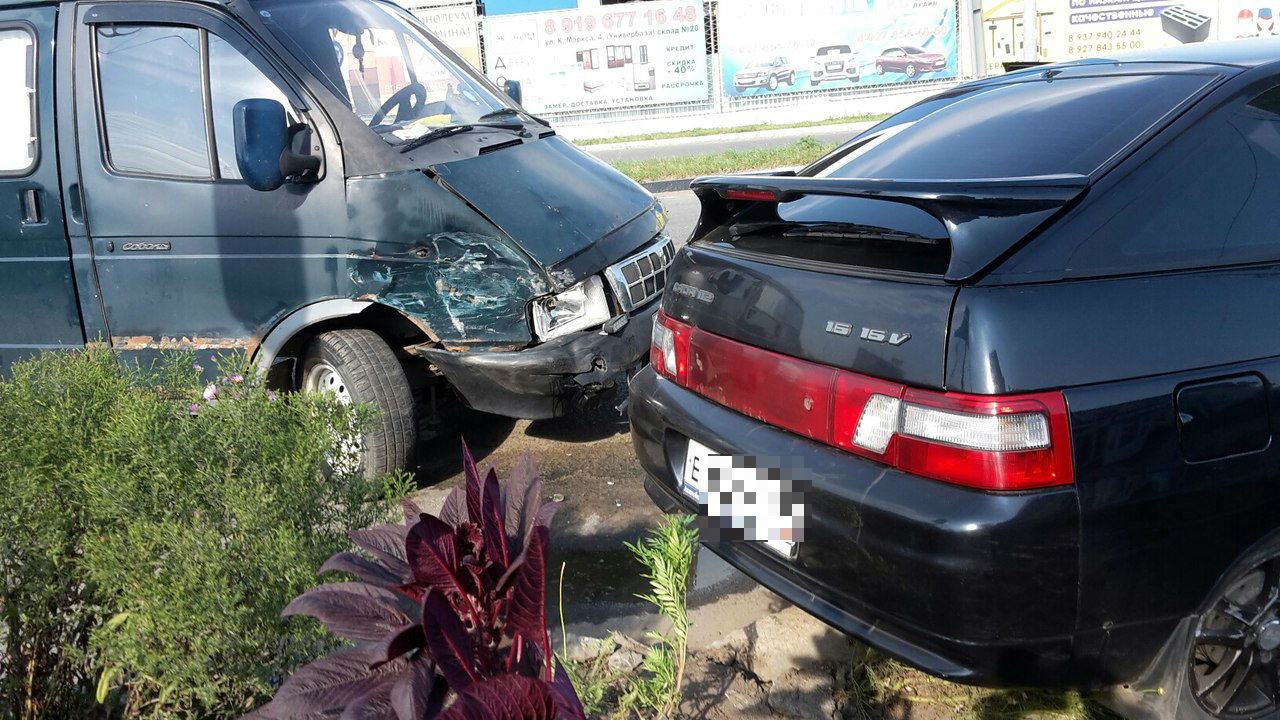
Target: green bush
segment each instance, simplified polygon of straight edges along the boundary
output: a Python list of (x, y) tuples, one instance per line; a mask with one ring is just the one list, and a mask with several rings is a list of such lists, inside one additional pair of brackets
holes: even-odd
[(275, 686), (297, 666), (330, 648), (332, 640), (312, 623), (279, 617), (280, 608), (315, 582), (315, 567), (348, 544), (341, 530), (383, 520), (407, 486), (402, 478), (370, 483), (357, 473), (319, 472), (328, 461), (339, 460), (369, 416), (365, 408), (347, 408), (326, 397), (270, 394), (257, 382), (229, 373), (212, 387), (202, 383), (192, 357), (170, 357), (154, 371), (123, 370), (108, 350), (50, 354), (13, 366), (11, 379), (0, 383), (0, 650), (0, 718), (140, 717), (235, 717), (269, 697)]

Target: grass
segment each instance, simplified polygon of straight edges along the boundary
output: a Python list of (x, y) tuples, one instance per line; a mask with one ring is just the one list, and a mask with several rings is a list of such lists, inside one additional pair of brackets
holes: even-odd
[(712, 154), (614, 162), (613, 166), (621, 172), (640, 183), (783, 167), (807, 165), (832, 150), (837, 145), (822, 143), (811, 137), (804, 137), (792, 144), (780, 147), (725, 151)]
[(778, 124), (760, 123), (724, 128), (697, 128), (680, 131), (628, 135), (608, 138), (602, 138), (574, 141), (579, 146), (691, 137), (698, 137), (759, 131), (807, 127), (818, 127), (859, 122), (872, 122), (884, 119), (889, 114), (873, 114), (838, 117), (820, 121)]
[(1094, 700), (1072, 691), (1024, 690), (997, 690), (959, 685), (929, 676), (867, 649), (863, 658), (843, 671), (841, 679), (848, 716), (859, 720), (943, 720), (1122, 720)]

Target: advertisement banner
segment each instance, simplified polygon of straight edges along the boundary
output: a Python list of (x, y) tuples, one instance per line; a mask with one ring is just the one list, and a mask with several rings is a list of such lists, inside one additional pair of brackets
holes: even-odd
[(725, 95), (736, 97), (888, 84), (957, 76), (957, 26), (954, 0), (721, 0), (718, 19)]
[(480, 67), (480, 44), (478, 16), (474, 0), (463, 0), (459, 2), (425, 2), (418, 0), (418, 2), (406, 1), (402, 6), (418, 17), (437, 38), (477, 68)]
[(484, 23), (487, 75), (496, 82), (515, 80), (522, 84), (523, 104), (534, 112), (564, 112), (705, 100), (710, 97), (705, 46), (705, 21), (701, 0), (659, 0), (651, 2), (583, 8), (578, 10), (486, 17)]
[[(1189, 43), (1275, 35), (1279, 32), (1268, 0), (1059, 0), (1036, 0), (1040, 60), (1056, 62), (1091, 57), (1101, 57), (1120, 52), (1174, 47)], [(1001, 62), (1022, 60), (1022, 0), (1003, 0), (983, 10), (984, 38), (988, 72), (1001, 72)]]

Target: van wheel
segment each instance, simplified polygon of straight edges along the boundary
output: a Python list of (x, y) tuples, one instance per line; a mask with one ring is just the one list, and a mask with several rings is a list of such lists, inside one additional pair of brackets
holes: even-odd
[(1186, 687), (1197, 707), (1213, 718), (1249, 719), (1274, 716), (1280, 707), (1280, 556), (1280, 548), (1273, 541), (1263, 553), (1253, 553), (1220, 587), (1192, 626), (1190, 650), (1185, 659)]
[(394, 353), (377, 334), (365, 329), (347, 329), (325, 332), (316, 336), (302, 353), (300, 388), (303, 392), (329, 392), (345, 403), (369, 403), (379, 411), (373, 427), (362, 436), (359, 450), (361, 469), (366, 477), (376, 477), (400, 470), (410, 470), (416, 439), (412, 393), (402, 368)]

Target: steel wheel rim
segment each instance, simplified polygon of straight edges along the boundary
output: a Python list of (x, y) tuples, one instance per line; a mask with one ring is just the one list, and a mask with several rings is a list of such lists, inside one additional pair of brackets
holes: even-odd
[(1199, 617), (1189, 659), (1189, 683), (1197, 704), (1215, 717), (1233, 720), (1249, 720), (1275, 713), (1280, 706), (1280, 558), (1271, 558), (1257, 565), (1218, 597), (1211, 608)]
[(349, 405), (352, 401), (348, 385), (337, 370), (326, 362), (321, 361), (312, 366), (307, 372), (302, 385), (304, 391), (318, 393), (323, 392), (332, 393), (343, 405)]
[[(301, 387), (305, 393), (331, 393), (342, 405), (350, 405), (352, 401), (349, 386), (338, 371), (331, 365), (324, 361), (319, 361), (310, 367), (305, 373)], [(332, 428), (336, 453), (327, 457), (327, 465), (331, 471), (347, 475), (357, 474), (363, 468), (365, 451), (365, 442), (362, 435), (342, 437), (337, 428)]]

